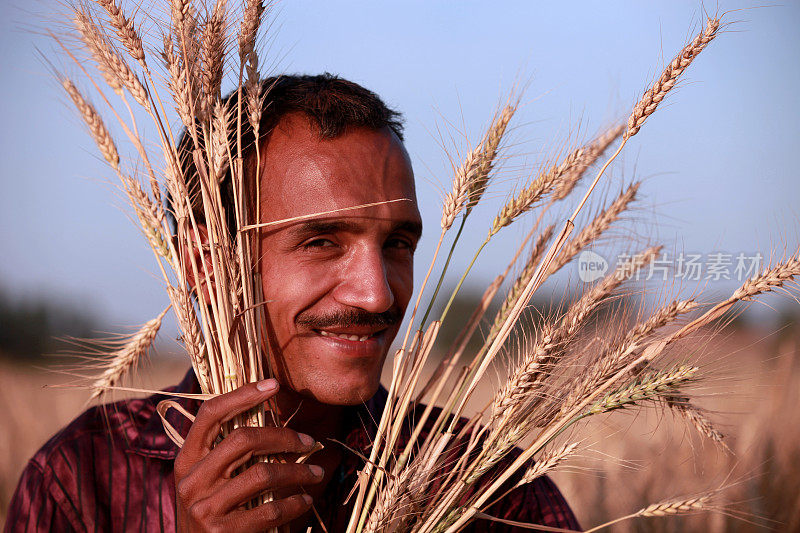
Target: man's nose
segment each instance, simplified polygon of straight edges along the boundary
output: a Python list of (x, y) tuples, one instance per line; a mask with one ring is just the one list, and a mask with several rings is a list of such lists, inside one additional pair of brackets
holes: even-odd
[(394, 303), (394, 296), (387, 278), (387, 272), (386, 263), (381, 249), (376, 249), (370, 247), (352, 252), (343, 266), (339, 283), (335, 289), (333, 295), (337, 302), (352, 307), (359, 308), (372, 313), (379, 313), (389, 310)]

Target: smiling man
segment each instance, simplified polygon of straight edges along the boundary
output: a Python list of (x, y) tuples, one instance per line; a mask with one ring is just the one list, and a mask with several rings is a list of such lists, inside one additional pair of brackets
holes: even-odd
[[(166, 417), (186, 439), (180, 450), (165, 436), (155, 407), (164, 396), (126, 401), (87, 411), (47, 443), (28, 464), (10, 507), (6, 531), (263, 531), (271, 527), (287, 526), (293, 531), (319, 530), (319, 519), (333, 532), (343, 531), (350, 512), (345, 500), (363, 460), (334, 441), (366, 454), (387, 396), (379, 382), (382, 365), (413, 291), (413, 253), (422, 230), (411, 165), (403, 144), (400, 118), (374, 94), (353, 83), (328, 75), (316, 76), (287, 76), (263, 82), (270, 87), (262, 120), (261, 167), (252, 173), (259, 176), (259, 199), (265, 222), (376, 202), (373, 207), (286, 224), (262, 231), (260, 267), (267, 313), (270, 362), (277, 378), (246, 386), (203, 403), (180, 400), (185, 409), (198, 413), (192, 424), (171, 410)], [(575, 518), (552, 482), (544, 476), (510, 493), (488, 511), (509, 520), (578, 529)], [(240, 428), (216, 445), (221, 422), (274, 396), (282, 419), (291, 419), (287, 428)], [(235, 476), (234, 472), (253, 455), (308, 452), (317, 441), (327, 445), (305, 465), (290, 463), (260, 463)], [(242, 505), (266, 489), (276, 494), (276, 500), (248, 510)], [(191, 371), (173, 391), (200, 392)], [(470, 531), (509, 531), (511, 527), (480, 521)]]

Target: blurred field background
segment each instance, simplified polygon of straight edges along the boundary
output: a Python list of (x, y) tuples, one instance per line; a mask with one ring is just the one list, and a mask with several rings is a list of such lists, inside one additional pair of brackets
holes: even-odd
[[(373, 89), (407, 116), (406, 143), (417, 173), (420, 208), (428, 228), (418, 251), (418, 269), (428, 265), (439, 216), (439, 202), (452, 172), (443, 147), (458, 157), (482, 130), (497, 103), (512, 86), (529, 85), (500, 178), (473, 219), (489, 220), (515, 183), (568, 139), (589, 137), (625, 113), (670, 55), (691, 35), (704, 7), (697, 1), (653, 3), (621, 0), (600, 3), (508, 1), (499, 6), (489, 2), (435, 3), (414, 0), (395, 5), (354, 0), (343, 3), (295, 0), (279, 4), (273, 40), (268, 45), (278, 72), (335, 72)], [(90, 336), (146, 321), (160, 311), (166, 298), (152, 271), (151, 253), (125, 214), (90, 140), (47, 71), (38, 50), (60, 65), (42, 28), (60, 23), (58, 0), (10, 0), (0, 3), (0, 99), (5, 108), (0, 133), (0, 385), (0, 523), (24, 463), (46, 439), (82, 410), (87, 392), (66, 388), (42, 388), (70, 381), (52, 370), (66, 360), (47, 356), (66, 348), (53, 337)], [(687, 80), (629, 146), (609, 181), (608, 192), (626, 179), (645, 178), (636, 218), (613, 236), (623, 242), (663, 241), (673, 251), (782, 254), (798, 245), (797, 201), (800, 191), (795, 153), (800, 139), (800, 62), (800, 4), (759, 8), (738, 0), (718, 4), (735, 23), (690, 69)], [(796, 301), (773, 299), (749, 312), (716, 341), (697, 340), (714, 372), (702, 404), (729, 437), (732, 457), (699, 440), (679, 419), (626, 413), (592, 424), (585, 433), (592, 450), (554, 475), (585, 527), (637, 510), (653, 501), (731, 484), (724, 501), (744, 519), (731, 519), (725, 511), (686, 518), (626, 522), (615, 531), (800, 531), (800, 359)], [(168, 321), (159, 337), (160, 350), (133, 385), (155, 389), (178, 381), (188, 366), (172, 340), (178, 333)], [(504, 264), (492, 259), (510, 257), (527, 228), (519, 225), (493, 243), (470, 280), (478, 294)], [(572, 269), (546, 290), (556, 303), (575, 280)], [(716, 297), (731, 291), (734, 281), (702, 282)], [(453, 272), (461, 272), (467, 255), (455, 259)], [(468, 300), (454, 316), (470, 312)], [(467, 229), (483, 236), (483, 225)], [(139, 7), (146, 14), (150, 0)]]
[[(552, 474), (585, 528), (634, 512), (652, 503), (727, 486), (716, 500), (720, 510), (690, 516), (628, 520), (615, 526), (610, 531), (631, 532), (662, 532), (699, 531), (713, 532), (800, 531), (800, 387), (800, 326), (790, 321), (771, 332), (740, 320), (723, 334), (698, 336), (683, 343), (710, 374), (700, 390), (699, 405), (709, 411), (713, 420), (725, 434), (732, 453), (727, 453), (702, 440), (683, 420), (655, 412), (632, 411), (610, 414), (572, 435), (585, 439), (587, 450)], [(86, 390), (69, 387), (75, 380), (60, 373), (68, 359), (42, 356), (34, 364), (7, 356), (0, 359), (0, 483), (0, 524), (3, 520), (20, 472), (32, 454), (55, 432), (82, 411), (88, 396)], [(129, 386), (156, 389), (178, 382), (188, 367), (182, 358), (166, 353), (149, 359), (131, 381)], [(490, 397), (491, 379), (478, 393), (473, 409)], [(165, 342), (161, 350), (169, 353), (170, 345)], [(125, 393), (115, 393), (113, 398), (125, 398)], [(452, 331), (443, 331), (445, 337), (456, 334)], [(503, 376), (498, 368), (497, 379)]]

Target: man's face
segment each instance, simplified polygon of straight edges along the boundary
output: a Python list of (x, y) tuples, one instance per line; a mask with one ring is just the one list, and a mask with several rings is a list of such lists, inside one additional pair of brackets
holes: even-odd
[(303, 395), (327, 404), (352, 405), (369, 399), (377, 389), (383, 362), (413, 291), (413, 255), (421, 229), (410, 162), (400, 140), (387, 129), (378, 131), (357, 127), (334, 139), (321, 139), (304, 115), (295, 114), (286, 116), (273, 131), (262, 153), (260, 192), (262, 221), (272, 221), (399, 198), (407, 200), (333, 214), (262, 229), (260, 268), (269, 324), (271, 362), (280, 382)]

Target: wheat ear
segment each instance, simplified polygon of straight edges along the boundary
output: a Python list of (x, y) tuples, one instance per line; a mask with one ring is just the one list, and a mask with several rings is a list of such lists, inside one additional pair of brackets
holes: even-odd
[(553, 451), (542, 454), (535, 464), (525, 471), (521, 479), (517, 482), (516, 486), (527, 484), (544, 475), (555, 468), (567, 458), (573, 455), (579, 443), (575, 442), (563, 446)]
[(636, 198), (641, 182), (633, 182), (628, 188), (621, 192), (609, 206), (603, 210), (587, 225), (576, 235), (566, 243), (559, 254), (552, 262), (547, 272), (547, 276), (552, 275), (568, 263), (582, 250), (591, 243), (595, 241), (614, 223)]
[(155, 318), (144, 324), (142, 328), (138, 331), (120, 348), (109, 355), (106, 369), (94, 382), (91, 387), (92, 391), (90, 401), (97, 398), (113, 387), (149, 350), (161, 325), (162, 320), (169, 308), (169, 306)]
[(597, 161), (605, 152), (612, 143), (621, 136), (626, 129), (625, 124), (619, 124), (610, 128), (604, 132), (588, 145), (586, 146), (582, 155), (578, 162), (573, 169), (565, 175), (564, 179), (557, 185), (552, 195), (552, 201), (557, 201), (566, 198), (574, 189), (587, 169)]
[(495, 396), (492, 420), (509, 420), (530, 395), (535, 391), (549, 367), (563, 351), (565, 342), (572, 337), (591, 312), (627, 279), (643, 266), (649, 263), (660, 252), (661, 247), (652, 247), (644, 252), (633, 257), (631, 261), (619, 265), (615, 271), (596, 284), (579, 299), (565, 314), (558, 323), (550, 322), (545, 325), (541, 335), (532, 349), (523, 358), (520, 363), (512, 372), (504, 387)]
[(203, 29), (200, 44), (203, 63), (201, 74), (201, 81), (205, 97), (205, 107), (208, 113), (212, 113), (215, 101), (219, 99), (223, 72), (223, 63), (226, 39), (226, 0), (217, 0), (211, 13), (207, 19)]
[(91, 135), (104, 158), (113, 169), (118, 171), (120, 160), (116, 146), (103, 121), (95, 109), (83, 96), (71, 80), (62, 77), (61, 83), (81, 115), (82, 119), (89, 129)]
[(108, 85), (118, 94), (122, 96), (122, 88), (126, 89), (144, 109), (149, 110), (150, 106), (148, 91), (124, 59), (114, 50), (97, 24), (85, 13), (81, 11), (76, 11), (74, 21), (83, 42), (89, 51)]
[(584, 533), (592, 533), (609, 527), (610, 526), (626, 520), (641, 517), (656, 517), (671, 516), (688, 513), (695, 511), (706, 509), (714, 493), (708, 493), (701, 496), (680, 500), (673, 499), (664, 501), (650, 505), (634, 513), (607, 522), (584, 531)]
[(674, 87), (678, 79), (696, 57), (716, 36), (720, 26), (720, 18), (708, 18), (704, 29), (687, 45), (680, 52), (664, 70), (656, 82), (645, 92), (643, 96), (635, 106), (628, 120), (626, 130), (622, 137), (622, 141), (616, 152), (607, 160), (601, 168), (572, 215), (569, 220), (574, 220), (583, 207), (607, 168), (621, 152), (630, 137), (636, 134), (649, 116), (654, 113), (659, 104)]
[(477, 204), (485, 191), (487, 186), (490, 174), (494, 167), (500, 145), (508, 126), (518, 106), (509, 104), (504, 107), (492, 123), (487, 132), (486, 137), (482, 145), (482, 155), (476, 173), (475, 179), (472, 180), (468, 187), (466, 213), (468, 214)]
[(94, 0), (107, 12), (110, 21), (120, 41), (130, 54), (143, 68), (147, 68), (143, 46), (141, 37), (135, 28), (133, 21), (126, 16), (114, 0)]
[(680, 76), (696, 57), (717, 35), (720, 25), (720, 20), (709, 18), (704, 29), (688, 44), (679, 53), (664, 70), (659, 78), (644, 94), (637, 104), (628, 120), (627, 130), (622, 138), (626, 139), (636, 134), (649, 116), (653, 113), (670, 90), (672, 90)]
[(594, 403), (584, 414), (591, 415), (624, 408), (631, 405), (666, 397), (668, 395), (674, 393), (677, 387), (691, 380), (699, 369), (688, 365), (680, 365), (670, 370), (651, 373), (618, 390), (607, 395), (602, 399)]
[(548, 194), (552, 192), (579, 164), (585, 152), (585, 147), (580, 147), (570, 153), (559, 163), (538, 174), (531, 182), (505, 204), (495, 218), (489, 231), (490, 238), (504, 227), (512, 223), (515, 219), (535, 206)]
[(666, 397), (667, 405), (680, 415), (696, 429), (700, 435), (704, 436), (729, 453), (733, 453), (724, 440), (724, 436), (720, 431), (716, 429), (712, 423), (702, 412), (699, 408), (691, 404), (688, 398), (682, 397)]

